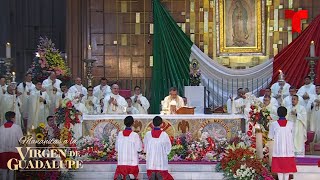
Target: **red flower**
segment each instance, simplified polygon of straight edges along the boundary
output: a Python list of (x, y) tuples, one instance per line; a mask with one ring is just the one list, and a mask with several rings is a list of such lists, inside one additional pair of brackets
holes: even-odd
[(66, 104), (67, 109), (68, 108), (72, 108), (73, 105), (71, 101), (68, 101)]
[(247, 134), (248, 136), (252, 136), (252, 132), (250, 131), (248, 131)]

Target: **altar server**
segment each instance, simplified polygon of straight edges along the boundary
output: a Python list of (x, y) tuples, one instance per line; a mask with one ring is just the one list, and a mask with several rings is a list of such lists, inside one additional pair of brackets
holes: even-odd
[(34, 90), (31, 93), (28, 104), (28, 119), (27, 126), (29, 130), (32, 126), (37, 127), (41, 121), (46, 124), (47, 124), (46, 118), (49, 116), (49, 109), (50, 99), (44, 88), (42, 86), (42, 82), (40, 81), (36, 81), (35, 86), (36, 86)]
[(12, 180), (14, 179), (14, 171), (8, 169), (7, 164), (8, 161), (12, 158), (20, 159), (20, 157), (16, 148), (17, 147), (19, 147), (19, 141), (23, 136), (22, 130), (20, 126), (16, 124), (15, 123), (15, 113), (11, 111), (9, 111), (5, 113), (5, 115), (6, 123), (1, 126), (0, 129), (0, 168), (1, 174), (2, 174), (0, 179), (7, 180), (7, 179)]
[(277, 113), (279, 117), (279, 120), (275, 121), (270, 124), (270, 128), (268, 137), (274, 140), (274, 146), (272, 154), (272, 162), (271, 171), (274, 173), (278, 173), (278, 180), (289, 180), (289, 173), (297, 172), (296, 164), (294, 154), (293, 132), (294, 130), (294, 122), (286, 120), (285, 116), (287, 115), (287, 109), (282, 106), (278, 108)]
[(13, 85), (9, 85), (7, 88), (7, 93), (3, 95), (2, 99), (0, 103), (0, 107), (1, 117), (2, 119), (1, 124), (5, 123), (5, 113), (9, 111), (11, 111), (15, 112), (15, 123), (21, 127), (23, 127), (22, 124), (23, 126), (20, 110), (21, 101), (18, 95), (22, 93), (20, 93), (17, 95)]
[(104, 113), (109, 114), (126, 114), (126, 109), (128, 106), (126, 101), (123, 97), (119, 95), (119, 87), (117, 84), (113, 84), (112, 87), (110, 96), (106, 96), (104, 100)]
[(178, 94), (177, 88), (175, 87), (171, 87), (169, 92), (169, 96), (165, 97), (163, 101), (163, 105), (162, 109), (163, 111), (167, 111), (170, 114), (175, 114), (176, 110), (177, 110), (182, 107), (185, 106), (184, 103), (183, 99)]
[(144, 138), (144, 151), (146, 154), (146, 166), (148, 178), (155, 179), (173, 180), (173, 177), (169, 174), (168, 169), (168, 154), (170, 153), (171, 149), (171, 142), (167, 133), (166, 132), (161, 130), (160, 127), (162, 123), (162, 118), (158, 116), (154, 117), (153, 122), (154, 128), (150, 131), (147, 132)]
[(107, 79), (103, 77), (103, 78), (100, 79), (100, 85), (95, 86), (93, 90), (93, 95), (100, 100), (100, 99), (104, 98), (109, 95), (110, 95), (111, 91), (110, 85), (109, 87), (107, 84)]
[(114, 179), (120, 180), (124, 179), (129, 180), (130, 178), (130, 174), (132, 174), (136, 180), (138, 177), (139, 170), (138, 166), (139, 162), (138, 156), (138, 152), (142, 151), (142, 143), (138, 134), (137, 133), (132, 131), (132, 126), (134, 122), (134, 120), (132, 116), (128, 116), (124, 119), (124, 123), (126, 127), (125, 130), (119, 132), (116, 142), (115, 147), (115, 149), (118, 153), (118, 161), (116, 171), (114, 177)]
[(297, 95), (294, 95), (292, 98), (292, 105), (288, 110), (288, 120), (293, 122), (294, 124), (293, 134), (294, 136), (294, 148), (295, 156), (304, 157), (305, 153), (305, 143), (307, 139), (307, 115), (305, 107), (301, 106), (298, 102), (299, 100)]
[(134, 94), (131, 98), (133, 103), (133, 107), (138, 108), (136, 109), (140, 112), (137, 114), (148, 114), (148, 110), (150, 106), (150, 104), (146, 97), (144, 97), (141, 93), (141, 88), (138, 86), (137, 85), (134, 89)]

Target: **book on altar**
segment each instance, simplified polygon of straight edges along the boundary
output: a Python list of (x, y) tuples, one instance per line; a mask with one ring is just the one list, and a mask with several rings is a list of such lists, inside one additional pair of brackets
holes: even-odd
[(195, 107), (191, 107), (186, 106), (179, 108), (176, 112), (176, 114), (194, 114), (194, 111)]

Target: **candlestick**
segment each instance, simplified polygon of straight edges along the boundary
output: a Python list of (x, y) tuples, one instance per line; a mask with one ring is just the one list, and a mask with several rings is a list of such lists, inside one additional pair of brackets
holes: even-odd
[(315, 46), (314, 41), (311, 41), (310, 48), (310, 57), (315, 57)]
[(16, 79), (15, 73), (16, 72), (12, 72), (12, 82), (15, 82), (15, 77)]
[(90, 44), (88, 47), (88, 59), (91, 59), (92, 57), (92, 49)]
[(6, 45), (6, 58), (11, 58), (11, 46), (9, 42), (7, 42)]

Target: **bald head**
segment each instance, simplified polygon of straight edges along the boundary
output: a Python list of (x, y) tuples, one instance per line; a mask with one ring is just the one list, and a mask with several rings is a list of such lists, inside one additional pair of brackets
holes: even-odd
[(82, 81), (80, 77), (77, 77), (75, 80), (75, 84), (80, 85), (82, 84)]

